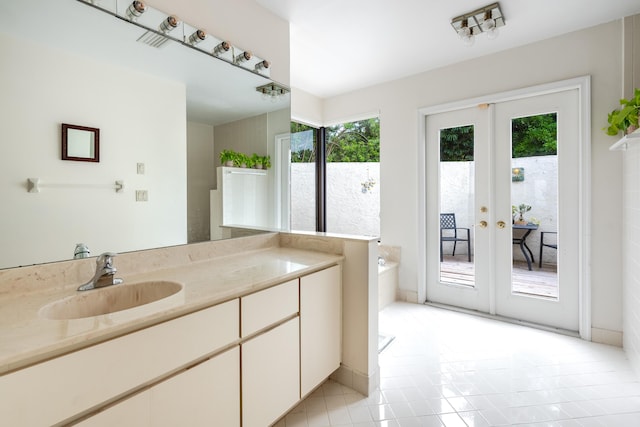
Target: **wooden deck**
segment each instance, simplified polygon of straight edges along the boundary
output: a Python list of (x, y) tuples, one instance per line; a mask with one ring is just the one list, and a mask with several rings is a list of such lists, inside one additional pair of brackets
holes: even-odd
[[(532, 271), (529, 271), (525, 262), (514, 261), (512, 268), (513, 285), (512, 289), (514, 293), (518, 293), (550, 298), (558, 298), (558, 279), (556, 266), (544, 264), (541, 270), (536, 264), (532, 266)], [(452, 283), (469, 286), (473, 286), (475, 281), (475, 275), (473, 259), (471, 263), (466, 261), (466, 256), (460, 256), (454, 257), (445, 255), (444, 260), (441, 264), (441, 281), (447, 283)]]

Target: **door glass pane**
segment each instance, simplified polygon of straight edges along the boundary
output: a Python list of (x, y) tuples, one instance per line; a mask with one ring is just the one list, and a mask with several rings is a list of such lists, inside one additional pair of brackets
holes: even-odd
[(525, 295), (550, 298), (558, 298), (557, 259), (558, 187), (557, 131), (557, 113), (538, 115), (512, 119), (511, 128), (512, 160), (511, 185), (513, 258), (512, 277), (512, 292)]
[(305, 231), (315, 231), (316, 227), (315, 178), (315, 161), (316, 133), (315, 129), (307, 125), (291, 122), (291, 137), (290, 141), (291, 151), (290, 192), (290, 222), (292, 230)]
[(340, 124), (327, 128), (326, 164), (327, 232), (378, 237), (380, 233), (380, 169), (379, 156), (380, 138), (378, 117), (354, 122)]
[(470, 125), (440, 130), (440, 168), (439, 172), (440, 202), (440, 281), (443, 282), (475, 287), (475, 267), (473, 253), (473, 236), (475, 184), (474, 143), (474, 127)]

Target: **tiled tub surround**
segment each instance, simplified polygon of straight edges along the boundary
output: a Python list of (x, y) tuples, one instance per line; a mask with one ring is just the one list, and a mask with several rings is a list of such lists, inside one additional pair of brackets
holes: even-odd
[[(398, 299), (398, 270), (400, 259), (400, 248), (396, 246), (391, 246), (379, 244), (378, 249), (379, 262), (378, 271), (378, 306), (380, 310)], [(379, 259), (383, 260), (382, 264)]]
[(41, 307), (49, 303), (78, 293), (77, 287), (92, 277), (95, 267), (95, 259), (69, 261), (0, 271), (0, 375), (50, 358), (223, 302), (326, 267), (342, 261), (342, 255), (281, 247), (279, 233), (245, 238), (121, 254), (115, 258), (114, 264), (118, 269), (118, 276), (125, 280), (124, 284), (157, 280), (175, 281), (184, 285), (184, 291), (176, 298), (170, 298), (169, 306), (159, 306), (155, 303), (107, 315), (71, 320), (47, 320), (38, 315)]

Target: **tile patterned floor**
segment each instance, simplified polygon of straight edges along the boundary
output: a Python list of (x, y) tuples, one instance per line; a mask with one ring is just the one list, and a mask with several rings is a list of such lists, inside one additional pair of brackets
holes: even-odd
[(582, 427), (598, 426), (615, 427), (640, 426), (640, 383), (632, 371), (623, 351), (618, 348), (586, 342), (579, 339), (511, 324), (416, 304), (394, 303), (380, 312), (380, 334), (395, 335), (395, 339), (380, 355), (381, 389), (366, 397), (329, 380), (276, 424), (278, 427), (366, 426), (405, 427), (424, 426), (469, 427), (506, 425)]

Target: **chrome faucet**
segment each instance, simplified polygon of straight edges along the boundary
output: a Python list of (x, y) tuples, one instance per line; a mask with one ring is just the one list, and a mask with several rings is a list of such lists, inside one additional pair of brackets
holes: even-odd
[(92, 279), (88, 282), (80, 286), (77, 290), (80, 291), (84, 291), (112, 285), (121, 284), (123, 279), (114, 277), (117, 270), (113, 265), (113, 258), (117, 255), (116, 253), (106, 252), (97, 257), (96, 262), (96, 271)]

